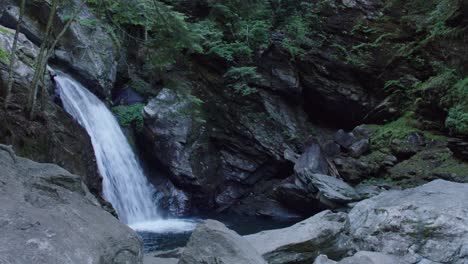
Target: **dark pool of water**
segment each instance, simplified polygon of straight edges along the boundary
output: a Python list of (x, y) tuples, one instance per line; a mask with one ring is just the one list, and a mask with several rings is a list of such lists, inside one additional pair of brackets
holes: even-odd
[[(259, 232), (261, 231), (286, 227), (298, 222), (303, 219), (276, 219), (256, 217), (246, 217), (227, 215), (220, 215), (222, 216), (204, 217), (200, 219), (206, 218), (215, 219), (225, 224), (229, 228), (235, 231), (241, 235), (247, 235)], [(144, 251), (149, 252), (161, 250), (168, 250), (185, 246), (192, 232), (173, 234), (159, 234), (147, 232), (139, 232), (139, 234), (143, 240), (144, 244)]]

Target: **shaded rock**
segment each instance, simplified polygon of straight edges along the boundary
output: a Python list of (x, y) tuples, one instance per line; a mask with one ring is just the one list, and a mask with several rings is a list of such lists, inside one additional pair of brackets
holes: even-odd
[(262, 54), (261, 61), (259, 64), (260, 71), (263, 77), (263, 81), (258, 84), (272, 90), (291, 97), (297, 97), (301, 95), (302, 91), (302, 87), (300, 83), (299, 74), (297, 70), (290, 60), (285, 60), (289, 55), (283, 50), (275, 44), (273, 44)]
[(296, 163), (300, 157), (300, 155), (296, 153), (292, 150), (290, 149), (286, 149), (283, 156), (285, 160), (292, 161), (290, 162)]
[(392, 121), (396, 119), (401, 115), (398, 109), (398, 103), (393, 101), (397, 101), (395, 96), (389, 96), (380, 102), (380, 103), (367, 113), (363, 120), (366, 123), (370, 123), (370, 124), (374, 123), (381, 124), (386, 123)]
[(292, 177), (286, 179), (280, 184), (273, 189), (272, 194), (273, 198), (278, 201), (286, 207), (291, 209), (303, 215), (311, 215), (326, 208), (315, 198), (315, 193), (309, 192), (305, 186), (299, 182)]
[(132, 88), (128, 87), (119, 92), (113, 101), (114, 105), (131, 105), (144, 102), (144, 98), (134, 90)]
[(186, 150), (185, 145), (188, 141), (189, 134), (192, 124), (192, 119), (183, 112), (190, 107), (190, 103), (187, 98), (169, 89), (163, 89), (156, 98), (152, 99), (144, 108), (143, 113), (145, 120), (145, 128), (144, 132), (147, 138), (151, 139), (151, 151), (162, 164), (168, 168), (173, 176), (173, 180), (179, 185), (188, 185), (197, 180), (193, 174), (190, 162), (190, 153)]
[(264, 257), (270, 264), (284, 264), (288, 263), (303, 264), (311, 263), (319, 254), (327, 254), (329, 253), (338, 258), (344, 256), (350, 248), (350, 244), (347, 236), (341, 234), (345, 233), (348, 227), (347, 216), (343, 213), (333, 213), (329, 211), (325, 211), (306, 220), (287, 228), (260, 232), (256, 234), (244, 236)]
[(169, 180), (165, 179), (164, 181), (160, 182), (156, 182), (152, 183), (156, 186), (157, 191), (155, 200), (159, 207), (167, 211), (170, 215), (178, 217), (186, 216), (191, 210), (191, 201), (186, 193), (174, 186)]
[(462, 160), (467, 161), (468, 161), (468, 142), (461, 139), (455, 138), (451, 138), (448, 142), (448, 148), (453, 152), (456, 157)]
[(368, 139), (362, 139), (352, 144), (349, 149), (349, 152), (351, 156), (357, 158), (364, 154), (370, 150), (370, 146), (369, 141)]
[(427, 263), (427, 261), (458, 264), (465, 263), (468, 256), (468, 252), (465, 248), (468, 243), (468, 194), (468, 184), (461, 184), (441, 180), (437, 180), (419, 187), (402, 191), (389, 191), (359, 203), (349, 212), (349, 218), (353, 240), (359, 250), (371, 250), (403, 258), (400, 263)]
[[(347, 65), (339, 65), (325, 55), (318, 52), (312, 56), (315, 56), (306, 61), (299, 63), (299, 67), (302, 78), (303, 92), (304, 98), (307, 103), (305, 107), (306, 112), (315, 119), (323, 120), (336, 125), (347, 126), (354, 126), (362, 122), (362, 119), (375, 103), (375, 99), (370, 95), (359, 81), (355, 69)], [(341, 14), (339, 19), (338, 17), (329, 18), (330, 24), (333, 23), (330, 27), (336, 26), (336, 29), (341, 30), (346, 27), (343, 23), (342, 19), (353, 19), (349, 16), (345, 18), (345, 14)], [(327, 50), (320, 50), (326, 54)], [(334, 23), (333, 19), (340, 20)], [(334, 28), (329, 30), (336, 30)]]
[(339, 145), (333, 141), (329, 140), (331, 141), (328, 141), (322, 145), (323, 152), (328, 156), (326, 157), (336, 157), (341, 151), (340, 145)]
[(142, 244), (136, 233), (101, 208), (99, 204), (78, 177), (53, 164), (40, 164), (27, 159), (17, 157), (15, 163), (9, 153), (0, 149), (0, 204), (0, 227), (2, 231), (0, 238), (0, 260), (7, 263), (48, 263), (52, 264), (103, 263), (142, 263)]
[(352, 130), (352, 134), (356, 137), (360, 139), (370, 139), (374, 133), (374, 129), (368, 125), (367, 125), (363, 124), (365, 125), (360, 125), (356, 127)]
[(319, 191), (318, 196), (321, 202), (330, 206), (336, 206), (335, 203), (341, 204), (351, 202), (359, 199), (358, 193), (349, 185), (343, 181), (337, 178), (325, 175), (318, 174), (314, 174), (311, 180), (311, 184)]
[(351, 146), (353, 144), (357, 141), (356, 137), (351, 133), (348, 133), (341, 129), (337, 131), (334, 136), (334, 141), (347, 151)]
[(279, 180), (274, 179), (267, 181), (261, 181), (256, 184), (250, 192), (240, 199), (229, 208), (229, 212), (233, 212), (237, 214), (249, 216), (258, 216), (279, 219), (283, 219), (300, 218), (300, 216), (290, 207), (282, 203), (277, 199), (275, 199), (273, 194), (275, 187), (279, 185)]
[(366, 162), (349, 157), (339, 157), (332, 160), (338, 170), (341, 177), (347, 182), (353, 183), (358, 182), (364, 179), (371, 177), (375, 171), (375, 167), (370, 164)]
[(180, 259), (179, 264), (198, 264), (202, 263), (211, 264), (227, 263), (250, 264), (266, 264), (266, 262), (250, 243), (244, 238), (227, 228), (220, 222), (212, 220), (205, 220), (203, 223), (199, 224), (191, 236), (189, 241)]
[(402, 140), (396, 139), (392, 140), (390, 147), (392, 152), (397, 158), (401, 160), (405, 160), (409, 158), (417, 153), (423, 149), (426, 144), (426, 141), (423, 134), (416, 132), (414, 132), (409, 134), (406, 138)]
[(300, 157), (294, 167), (294, 171), (297, 178), (307, 186), (310, 182), (312, 176), (317, 173), (324, 174), (328, 174), (328, 165), (323, 155), (319, 144), (313, 142), (305, 151)]
[[(211, 83), (201, 83), (197, 80), (179, 76), (182, 87), (175, 89), (162, 89), (156, 98), (150, 101), (144, 109), (145, 127), (141, 146), (145, 148), (152, 162), (161, 164), (169, 172), (169, 176), (176, 186), (188, 194), (194, 207), (204, 210), (227, 210), (242, 199), (255, 195), (254, 191), (256, 183), (276, 178), (285, 178), (293, 174), (293, 163), (296, 159), (297, 146), (290, 143), (289, 134), (293, 137), (302, 134), (302, 126), (307, 123), (304, 115), (299, 107), (291, 107), (279, 96), (260, 91), (249, 98), (249, 104), (244, 101), (238, 102), (239, 98), (228, 89), (219, 89), (219, 85), (211, 87)], [(200, 99), (209, 103), (195, 103)], [(261, 196), (257, 201), (264, 200)]]

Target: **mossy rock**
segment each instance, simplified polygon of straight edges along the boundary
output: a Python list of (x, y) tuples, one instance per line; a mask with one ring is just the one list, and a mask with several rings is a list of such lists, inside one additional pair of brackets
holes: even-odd
[(410, 184), (428, 181), (439, 178), (443, 178), (449, 180), (461, 182), (468, 182), (468, 164), (460, 161), (456, 159), (448, 148), (436, 148), (424, 150), (418, 153), (409, 159), (398, 164), (389, 170), (389, 176), (395, 180)]

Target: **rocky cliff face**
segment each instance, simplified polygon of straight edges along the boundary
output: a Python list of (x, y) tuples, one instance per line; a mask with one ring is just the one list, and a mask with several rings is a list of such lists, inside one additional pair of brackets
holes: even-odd
[[(243, 214), (288, 217), (311, 214), (326, 208), (335, 208), (389, 188), (407, 188), (437, 178), (466, 182), (466, 135), (460, 132), (463, 127), (463, 103), (465, 83), (460, 81), (466, 72), (466, 38), (460, 38), (466, 31), (466, 4), (454, 0), (434, 1), (412, 5), (398, 1), (353, 1), (325, 0), (314, 9), (315, 22), (306, 29), (312, 32), (309, 42), (299, 47), (305, 54), (294, 57), (284, 44), (288, 32), (272, 29), (268, 46), (256, 51), (248, 66), (256, 67), (259, 77), (247, 82), (256, 91), (243, 95), (234, 89), (226, 76), (231, 62), (215, 54), (197, 54), (157, 71), (144, 63), (147, 54), (161, 52), (130, 41), (120, 41), (107, 32), (105, 19), (98, 19), (90, 6), (85, 7), (69, 31), (60, 42), (51, 63), (70, 72), (101, 97), (118, 94), (121, 87), (133, 87), (142, 97), (145, 104), (141, 117), (137, 111), (140, 131), (136, 131), (136, 142), (148, 164), (167, 174), (169, 181), (157, 176), (152, 180), (162, 188), (158, 198), (173, 214), (181, 215), (200, 210), (229, 210)], [(0, 131), (2, 139), (31, 157), (43, 161), (56, 162), (75, 173), (81, 174), (92, 191), (99, 194), (100, 181), (96, 171), (89, 142), (83, 132), (54, 104), (49, 104), (42, 120), (16, 122)], [(28, 2), (23, 31), (29, 42), (23, 36), (22, 61), (17, 70), (17, 87), (27, 87), (32, 71), (28, 63), (35, 54), (49, 9), (48, 3)], [(0, 24), (10, 27), (15, 26), (19, 0), (1, 2)], [(209, 7), (190, 1), (182, 1), (175, 8), (196, 20), (206, 18)], [(56, 19), (60, 26), (80, 1), (72, 1), (72, 7), (60, 10)], [(18, 106), (25, 97), (18, 93), (16, 98)], [(22, 119), (16, 116), (5, 116), (5, 120)], [(3, 34), (4, 41), (12, 41), (8, 34)], [(122, 58), (127, 60), (117, 67), (117, 61)], [(4, 62), (2, 80), (6, 79)], [(459, 89), (462, 95), (450, 92)]]
[[(21, 33), (19, 41), (18, 59), (14, 66), (14, 82), (12, 102), (9, 111), (0, 111), (0, 137), (2, 143), (12, 145), (22, 155), (40, 162), (48, 162), (57, 164), (66, 168), (72, 172), (81, 175), (91, 191), (96, 194), (101, 194), (101, 179), (97, 169), (90, 139), (84, 129), (78, 124), (58, 105), (52, 102), (53, 96), (45, 95), (44, 105), (42, 106), (44, 110), (40, 116), (34, 120), (28, 119), (23, 106), (27, 104), (29, 89), (34, 73), (32, 66), (33, 61), (38, 53), (38, 47)], [(14, 32), (7, 28), (0, 26), (0, 49), (8, 51), (13, 41)], [(2, 58), (0, 62), (0, 85), (4, 92), (8, 79), (8, 59)], [(46, 91), (54, 94), (54, 89), (50, 79), (46, 77)]]
[[(436, 61), (460, 70), (460, 64), (455, 60), (444, 61), (440, 53), (447, 48), (436, 38), (427, 43), (417, 38), (408, 38), (416, 29), (400, 21), (438, 5), (433, 3), (400, 13), (396, 11), (400, 6), (390, 1), (325, 1), (319, 13), (320, 22), (312, 26), (312, 30), (322, 34), (322, 39), (313, 39), (317, 45), (307, 48), (307, 55), (294, 60), (282, 45), (282, 32), (272, 32), (272, 44), (260, 52), (254, 63), (261, 78), (250, 83), (258, 92), (242, 97), (228, 87), (225, 77), (228, 62), (212, 55), (192, 56), (190, 71), (182, 66), (168, 71), (160, 81), (163, 85), (169, 82), (174, 89), (163, 88), (147, 105), (144, 112), (145, 126), (143, 136), (148, 155), (157, 163), (166, 167), (172, 181), (195, 201), (193, 205), (259, 215), (274, 215), (309, 214), (318, 210), (337, 206), (320, 199), (316, 187), (306, 187), (311, 182), (293, 167), (302, 162), (296, 160), (302, 155), (306, 160), (302, 166), (310, 166), (314, 162), (321, 162), (321, 167), (313, 168), (309, 174), (328, 174), (355, 185), (365, 180), (379, 183), (377, 189), (395, 185), (404, 187), (422, 183), (435, 177), (460, 181), (464, 181), (466, 164), (447, 148), (450, 140), (443, 121), (437, 121), (422, 114), (434, 96), (413, 97), (398, 89), (415, 89), (414, 95), (419, 93), (415, 87), (437, 72)], [(461, 5), (453, 3), (453, 23), (444, 22), (449, 28), (464, 30), (459, 22), (464, 21)], [(398, 48), (427, 44), (435, 49), (413, 49), (411, 56), (405, 57)], [(322, 150), (307, 159), (307, 151), (315, 146)], [(335, 134), (336, 128), (354, 129), (352, 133), (341, 131)], [(457, 46), (465, 41), (455, 38), (452, 42)], [(194, 5), (191, 14), (203, 13)], [(431, 160), (430, 165), (419, 163), (424, 159)], [(410, 100), (416, 100), (422, 104), (411, 104)], [(356, 126), (363, 123), (374, 124), (370, 126)], [(459, 49), (460, 54), (466, 54), (464, 49)], [(447, 50), (450, 57), (456, 54)]]
[[(105, 30), (105, 25), (94, 22), (99, 21), (86, 5), (79, 14), (76, 20), (71, 26), (64, 36), (60, 39), (59, 44), (52, 59), (53, 64), (69, 72), (78, 78), (97, 94), (101, 97), (110, 97), (113, 86), (116, 79), (118, 44)], [(36, 45), (40, 46), (43, 37), (43, 33), (50, 10), (50, 3), (46, 1), (26, 1), (26, 12), (23, 26), (21, 32)], [(13, 0), (3, 1), (0, 5), (0, 24), (12, 28), (16, 27), (19, 11), (19, 5), (21, 1)], [(73, 0), (63, 8), (59, 9), (55, 20), (54, 35), (57, 36), (66, 22), (67, 18), (72, 15), (81, 2), (80, 0)]]
[(111, 263), (115, 264), (132, 263), (142, 263), (142, 247), (141, 242), (134, 231), (122, 224), (110, 214), (102, 209), (98, 202), (82, 182), (79, 176), (74, 175), (56, 165), (50, 164), (41, 164), (17, 156), (4, 145), (0, 145), (0, 199), (2, 205), (0, 209), (0, 228), (2, 235), (0, 239), (0, 261), (7, 263)]

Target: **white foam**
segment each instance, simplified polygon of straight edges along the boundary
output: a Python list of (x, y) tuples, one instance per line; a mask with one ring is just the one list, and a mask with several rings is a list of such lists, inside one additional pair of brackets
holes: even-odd
[(130, 228), (136, 231), (144, 232), (159, 233), (181, 233), (190, 232), (194, 230), (197, 224), (196, 220), (182, 219), (168, 219), (162, 220), (147, 221), (129, 224)]

